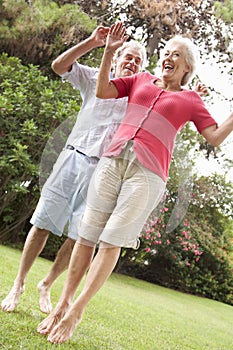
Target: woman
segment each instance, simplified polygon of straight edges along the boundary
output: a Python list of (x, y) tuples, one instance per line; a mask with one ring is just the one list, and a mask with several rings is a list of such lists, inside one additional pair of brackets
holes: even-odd
[[(121, 247), (135, 247), (142, 227), (150, 213), (158, 203), (163, 193), (168, 173), (175, 137), (178, 131), (189, 121), (193, 121), (201, 134), (214, 146), (219, 145), (233, 129), (233, 114), (219, 127), (206, 109), (202, 101), (195, 92), (183, 89), (183, 85), (187, 84), (195, 69), (195, 56), (193, 52), (191, 42), (187, 39), (173, 39), (166, 45), (162, 63), (162, 75), (161, 80), (148, 73), (140, 73), (134, 76), (116, 79), (109, 81), (109, 74), (115, 50), (127, 40), (124, 28), (120, 22), (111, 27), (107, 40), (97, 83), (97, 96), (101, 98), (120, 98), (128, 95), (128, 108), (125, 116), (108, 149), (99, 163), (88, 190), (87, 206), (79, 231), (80, 236), (73, 251), (65, 288), (58, 304), (53, 313), (43, 322), (38, 326), (38, 331), (44, 335), (50, 332), (48, 340), (53, 343), (62, 343), (70, 338), (75, 328), (81, 321), (86, 305), (102, 286), (112, 271), (119, 256)], [(90, 267), (83, 290), (71, 307), (71, 299), (85, 271), (81, 271), (82, 256), (94, 247), (99, 242), (99, 249)]]

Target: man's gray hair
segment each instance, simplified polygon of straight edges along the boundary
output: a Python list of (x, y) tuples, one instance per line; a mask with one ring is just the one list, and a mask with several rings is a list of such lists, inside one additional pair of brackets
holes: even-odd
[(116, 50), (113, 58), (113, 62), (114, 62), (123, 54), (124, 50), (130, 48), (135, 49), (140, 52), (140, 53), (142, 57), (142, 64), (141, 62), (142, 69), (146, 66), (147, 60), (147, 55), (145, 47), (139, 42), (135, 40), (132, 40), (125, 42), (123, 45)]

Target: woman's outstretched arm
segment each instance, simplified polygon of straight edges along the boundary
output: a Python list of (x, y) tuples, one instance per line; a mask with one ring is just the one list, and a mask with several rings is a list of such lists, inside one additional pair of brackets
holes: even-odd
[(231, 113), (227, 119), (218, 127), (215, 125), (213, 125), (202, 130), (202, 135), (204, 136), (207, 141), (207, 142), (216, 147), (220, 145), (225, 139), (233, 130), (233, 113)]
[(105, 48), (101, 63), (97, 82), (96, 91), (96, 96), (103, 99), (114, 98), (118, 97), (118, 91), (114, 84), (109, 80), (111, 66), (114, 54), (117, 48), (119, 48), (126, 41), (128, 37), (125, 33), (125, 27), (121, 24), (123, 23), (119, 22), (111, 26), (107, 37), (106, 42)]

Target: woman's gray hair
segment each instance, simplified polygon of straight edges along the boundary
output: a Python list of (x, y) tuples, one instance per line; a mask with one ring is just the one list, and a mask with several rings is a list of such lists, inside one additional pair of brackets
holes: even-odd
[(142, 61), (141, 65), (142, 69), (145, 68), (147, 61), (147, 55), (145, 47), (139, 42), (135, 40), (131, 40), (124, 43), (124, 44), (115, 51), (113, 59), (113, 68), (115, 65), (115, 63), (120, 56), (123, 55), (124, 51), (129, 48), (139, 51), (142, 57)]
[(164, 48), (162, 49), (161, 56), (162, 58), (162, 52), (164, 52), (171, 43), (178, 43), (182, 45), (185, 49), (185, 60), (190, 69), (183, 77), (181, 83), (182, 86), (186, 85), (190, 81), (196, 70), (199, 58), (199, 53), (197, 47), (192, 41), (192, 40), (187, 37), (184, 37), (180, 35), (177, 35), (172, 38), (166, 43)]

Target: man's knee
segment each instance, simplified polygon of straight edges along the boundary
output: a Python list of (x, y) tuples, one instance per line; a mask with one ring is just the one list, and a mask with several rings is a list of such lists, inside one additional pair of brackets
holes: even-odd
[(42, 229), (35, 226), (32, 226), (32, 227), (29, 233), (30, 233), (30, 235), (35, 237), (39, 236), (45, 238), (49, 236), (50, 232), (50, 231), (46, 229)]
[(76, 242), (75, 240), (68, 237), (63, 244), (62, 247), (64, 247), (64, 249), (65, 249), (71, 254), (73, 249)]

